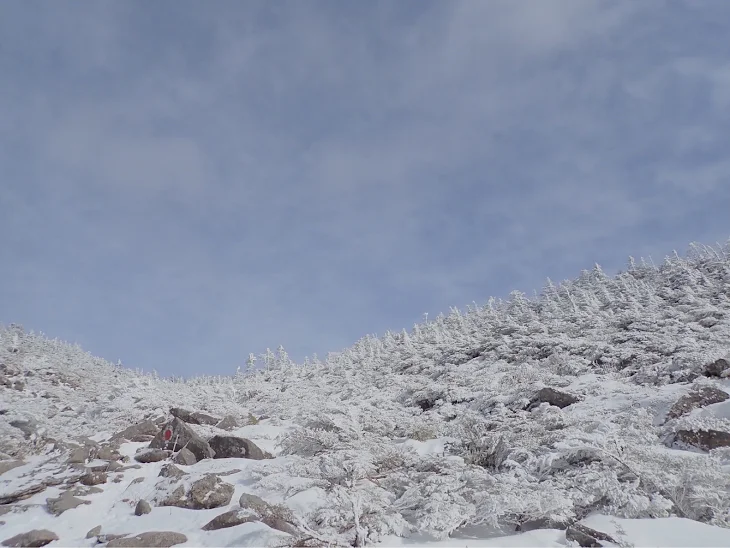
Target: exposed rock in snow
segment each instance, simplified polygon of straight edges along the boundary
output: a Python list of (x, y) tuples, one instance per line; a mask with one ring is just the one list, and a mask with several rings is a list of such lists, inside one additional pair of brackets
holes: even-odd
[(134, 514), (137, 516), (145, 515), (151, 513), (152, 509), (150, 504), (146, 500), (142, 499), (138, 501), (138, 502), (135, 508)]
[(8, 547), (39, 548), (59, 539), (57, 535), (51, 531), (44, 529), (39, 530), (34, 530), (14, 536), (3, 541), (1, 545)]
[(261, 460), (266, 458), (264, 452), (250, 440), (233, 436), (227, 436), (215, 435), (208, 442), (215, 453), (214, 458), (244, 458), (256, 460)]
[(614, 545), (619, 544), (610, 535), (593, 529), (579, 523), (575, 523), (567, 528), (565, 536), (567, 540), (577, 542), (581, 547), (590, 548), (599, 548), (605, 546), (609, 543)]
[(182, 465), (191, 466), (197, 462), (197, 457), (186, 447), (184, 447), (174, 455), (172, 459), (174, 463)]
[(239, 427), (238, 423), (236, 418), (231, 415), (226, 415), (222, 420), (215, 425), (217, 428), (222, 429), (228, 431), (233, 430)]
[(208, 443), (197, 434), (184, 422), (177, 418), (164, 425), (158, 432), (155, 437), (150, 443), (149, 447), (155, 449), (162, 449), (176, 451), (184, 447), (191, 451), (199, 461), (208, 458), (213, 458), (215, 453)]
[(209, 474), (195, 481), (188, 487), (176, 478), (168, 478), (163, 482), (157, 485), (158, 492), (155, 496), (155, 501), (158, 506), (173, 506), (196, 510), (218, 508), (229, 504), (234, 492), (234, 486), (225, 482), (215, 475)]
[(137, 462), (144, 463), (150, 463), (157, 462), (168, 459), (172, 455), (172, 451), (169, 451), (161, 449), (144, 449), (135, 455), (134, 458)]
[(676, 432), (675, 441), (684, 444), (696, 447), (705, 451), (709, 451), (713, 449), (724, 447), (730, 447), (730, 433), (716, 430), (698, 430), (694, 431), (684, 430), (680, 430)]
[(183, 471), (173, 464), (165, 464), (160, 470), (159, 477), (180, 478), (188, 474)]
[(234, 527), (248, 522), (257, 521), (257, 516), (249, 511), (242, 509), (234, 509), (219, 515), (203, 526), (202, 529), (208, 531)]
[(47, 507), (49, 512), (57, 516), (67, 511), (82, 505), (91, 504), (91, 501), (78, 498), (68, 491), (64, 492), (60, 497), (46, 499)]
[(698, 388), (683, 396), (672, 406), (667, 415), (668, 418), (677, 418), (688, 413), (693, 410), (709, 405), (726, 401), (730, 396), (724, 391), (712, 386), (701, 386)]
[(725, 376), (725, 372), (730, 369), (730, 361), (725, 358), (721, 358), (709, 364), (703, 369), (703, 374), (708, 377), (721, 377)]
[(179, 408), (170, 408), (170, 414), (188, 424), (201, 425), (216, 425), (223, 419), (216, 418), (201, 412), (194, 412)]
[(130, 441), (134, 438), (140, 435), (150, 435), (154, 436), (159, 433), (160, 427), (156, 423), (150, 420), (145, 420), (128, 427), (112, 436), (111, 440), (121, 440), (125, 439)]
[(542, 402), (562, 409), (580, 401), (578, 397), (558, 390), (550, 387), (546, 387), (539, 390), (532, 399), (527, 408), (529, 410), (540, 405)]
[(180, 533), (169, 531), (159, 531), (157, 532), (146, 532), (138, 534), (134, 536), (115, 539), (108, 542), (106, 546), (109, 548), (136, 548), (140, 547), (149, 548), (169, 548), (175, 545), (187, 542), (187, 536)]
[(82, 476), (79, 481), (86, 486), (94, 486), (103, 484), (108, 481), (108, 477), (106, 473), (102, 472), (94, 472), (92, 471)]

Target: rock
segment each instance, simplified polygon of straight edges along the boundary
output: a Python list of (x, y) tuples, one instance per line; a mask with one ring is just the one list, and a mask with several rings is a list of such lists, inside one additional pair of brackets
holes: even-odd
[(106, 546), (109, 548), (135, 548), (139, 547), (152, 548), (169, 548), (175, 545), (187, 542), (187, 538), (184, 534), (168, 531), (162, 531), (158, 532), (146, 532), (130, 537), (120, 538), (109, 541)]
[(239, 473), (242, 471), (239, 469), (232, 469), (226, 471), (220, 472), (216, 472), (216, 475), (221, 476), (219, 477), (227, 476)]
[(618, 544), (612, 537), (604, 533), (597, 531), (579, 523), (575, 523), (567, 528), (566, 533), (566, 539), (570, 541), (576, 541), (581, 547), (588, 548), (599, 548), (605, 545), (598, 541), (602, 541), (614, 544)]
[(183, 471), (173, 464), (165, 464), (161, 469), (158, 477), (162, 477), (179, 478), (183, 476), (187, 475), (187, 473)]
[(718, 448), (730, 446), (730, 433), (716, 430), (700, 430), (696, 431), (680, 430), (675, 433), (674, 441), (695, 447), (707, 451)]
[(239, 427), (237, 420), (231, 415), (226, 415), (222, 420), (215, 425), (217, 428), (222, 429), (228, 431), (235, 429)]
[(72, 451), (69, 456), (67, 462), (70, 464), (81, 464), (86, 463), (89, 456), (89, 450), (86, 448), (79, 448)]
[(140, 443), (146, 443), (152, 441), (153, 438), (154, 440), (154, 435), (140, 434), (133, 436), (130, 440), (131, 442)]
[(81, 505), (90, 504), (90, 501), (77, 498), (67, 491), (61, 494), (61, 496), (57, 498), (50, 498), (46, 499), (47, 507), (50, 513), (58, 516), (68, 510), (73, 509)]
[(148, 435), (155, 436), (159, 430), (159, 426), (152, 421), (146, 420), (129, 427), (122, 431), (112, 436), (111, 440), (116, 440), (125, 439), (130, 440), (134, 437), (140, 435)]
[(21, 430), (26, 438), (30, 438), (36, 431), (38, 424), (36, 420), (31, 418), (27, 420), (14, 420), (9, 422), (10, 426)]
[(179, 419), (189, 424), (202, 425), (215, 425), (222, 420), (203, 413), (189, 411), (179, 408), (170, 408), (170, 414)]
[(265, 454), (259, 447), (249, 440), (232, 436), (222, 436), (216, 435), (207, 441), (215, 453), (214, 458), (244, 458), (257, 460), (261, 460), (265, 459)]
[(148, 463), (159, 462), (168, 458), (172, 455), (172, 452), (170, 451), (159, 449), (147, 449), (142, 451), (134, 456), (134, 460), (141, 463)]
[(278, 516), (272, 515), (263, 517), (261, 522), (273, 529), (286, 533), (293, 536), (298, 536), (300, 532), (295, 526), (288, 522), (284, 519)]
[(102, 461), (101, 463), (89, 464), (84, 467), (88, 472), (107, 472), (109, 469), (109, 465), (110, 463), (106, 461)]
[(707, 377), (721, 377), (726, 370), (730, 368), (730, 362), (726, 359), (722, 358), (705, 366), (703, 370), (703, 375)]
[(251, 494), (245, 493), (240, 496), (239, 505), (242, 509), (253, 511), (257, 516), (262, 516), (267, 515), (270, 511), (270, 505), (258, 496)]
[(234, 486), (223, 481), (215, 475), (207, 475), (193, 483), (187, 493), (184, 485), (175, 483), (177, 480), (171, 478), (157, 486), (161, 493), (161, 497), (157, 499), (157, 506), (172, 506), (189, 509), (210, 509), (228, 505), (233, 495)]
[(124, 467), (122, 464), (116, 461), (109, 461), (108, 465), (107, 466), (107, 472), (114, 472), (119, 470)]
[(688, 413), (693, 410), (709, 405), (726, 401), (730, 396), (724, 391), (714, 387), (708, 386), (702, 386), (697, 389), (683, 396), (672, 406), (667, 415), (668, 418), (677, 418)]
[(78, 486), (69, 492), (73, 495), (78, 497), (81, 496), (87, 496), (89, 495), (103, 493), (103, 489), (95, 486)]
[(236, 526), (253, 521), (257, 521), (257, 516), (246, 510), (240, 509), (234, 509), (218, 516), (203, 526), (202, 529), (206, 531), (217, 530)]
[(59, 539), (57, 535), (51, 531), (43, 529), (38, 530), (34, 530), (14, 536), (3, 541), (2, 545), (8, 547), (22, 547), (39, 548)]
[(149, 447), (155, 449), (165, 449), (176, 451), (184, 447), (191, 451), (195, 456), (198, 461), (208, 458), (213, 458), (215, 453), (209, 444), (199, 436), (186, 424), (178, 418), (174, 418), (161, 429), (150, 443)]
[(189, 495), (191, 509), (208, 509), (221, 507), (229, 504), (234, 492), (234, 486), (225, 482), (218, 477), (213, 475), (207, 475), (193, 483)]
[(102, 535), (98, 535), (97, 540), (97, 544), (107, 543), (114, 540), (121, 539), (128, 536), (128, 534), (104, 534)]
[(194, 464), (198, 461), (196, 457), (187, 447), (183, 447), (182, 449), (175, 454), (173, 458), (173, 462), (177, 464), (189, 466)]
[(108, 480), (107, 474), (103, 472), (91, 472), (84, 475), (80, 478), (80, 483), (86, 486), (93, 486), (103, 484), (107, 482)]
[(102, 529), (101, 525), (98, 525), (87, 532), (85, 537), (86, 539), (90, 539), (96, 537), (101, 534), (101, 529)]
[[(62, 485), (63, 481), (61, 478), (54, 477), (47, 477), (40, 480), (46, 487)], [(67, 480), (67, 483), (75, 483), (79, 480), (81, 476), (75, 477), (77, 476), (73, 476)]]
[(135, 508), (134, 514), (137, 516), (145, 515), (151, 513), (152, 509), (150, 504), (146, 500), (142, 499), (143, 500), (139, 500)]
[(0, 516), (2, 516), (11, 512), (12, 510), (12, 508), (8, 506), (4, 506), (0, 507)]
[(569, 521), (556, 520), (548, 518), (540, 518), (536, 519), (528, 520), (518, 525), (517, 532), (527, 532), (542, 529), (549, 529), (566, 530), (569, 525)]
[(117, 448), (113, 447), (109, 445), (105, 445), (98, 449), (95, 455), (97, 459), (108, 461), (117, 461), (121, 459), (121, 456), (118, 452)]
[(21, 466), (25, 464), (22, 460), (8, 460), (6, 461), (0, 461), (0, 475), (1, 475), (13, 469)]
[(18, 501), (26, 499), (36, 494), (44, 491), (47, 487), (45, 483), (40, 483), (9, 494), (0, 496), (0, 505), (11, 504)]
[(527, 411), (539, 406), (542, 402), (547, 404), (561, 408), (564, 408), (581, 400), (578, 397), (549, 387), (545, 387), (538, 391), (532, 399), (526, 408)]

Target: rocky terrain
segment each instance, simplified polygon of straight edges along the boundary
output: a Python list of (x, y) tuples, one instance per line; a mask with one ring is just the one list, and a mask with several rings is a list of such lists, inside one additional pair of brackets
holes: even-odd
[(609, 278), (598, 267), (560, 285), (548, 284), (534, 300), (515, 292), (509, 299), (450, 313), (400, 333), (364, 337), (349, 349), (295, 365), (283, 351), (265, 354), (257, 369), (228, 377), (164, 378), (106, 363), (77, 347), (11, 326), (0, 329), (0, 544), (7, 546), (356, 546), (372, 545), (495, 546), (730, 545), (730, 247), (694, 247), (688, 257), (673, 256), (658, 267), (630, 262), (628, 270)]

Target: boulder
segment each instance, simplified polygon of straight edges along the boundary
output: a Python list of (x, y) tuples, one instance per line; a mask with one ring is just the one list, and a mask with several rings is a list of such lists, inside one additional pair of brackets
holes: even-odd
[(609, 535), (590, 528), (579, 523), (575, 523), (567, 528), (565, 536), (567, 540), (577, 542), (581, 547), (588, 548), (599, 548), (604, 546), (601, 541), (614, 544), (619, 544)]
[(108, 481), (108, 477), (106, 473), (102, 472), (91, 472), (84, 475), (79, 479), (80, 483), (86, 486), (93, 486), (103, 484)]
[(197, 458), (195, 456), (187, 447), (183, 447), (181, 450), (176, 453), (172, 459), (174, 463), (187, 466), (193, 465), (197, 462)]
[(209, 439), (208, 443), (215, 453), (214, 458), (244, 458), (256, 460), (262, 460), (266, 458), (264, 452), (250, 440), (233, 436), (222, 436), (216, 435)]
[(57, 535), (51, 531), (43, 529), (38, 530), (34, 530), (11, 537), (2, 542), (2, 545), (8, 547), (20, 547), (39, 548), (59, 539)]
[(261, 522), (273, 529), (286, 533), (293, 536), (298, 536), (300, 532), (295, 526), (287, 521), (283, 518), (279, 516), (275, 515), (269, 515), (262, 518)]
[(10, 426), (21, 430), (26, 438), (30, 438), (34, 434), (35, 434), (38, 427), (38, 424), (36, 420), (31, 418), (27, 420), (14, 420), (9, 422)]
[(173, 464), (165, 464), (161, 469), (158, 477), (179, 478), (183, 476), (187, 475), (187, 473), (183, 471)]
[(218, 477), (213, 475), (206, 475), (205, 477), (193, 483), (189, 495), (191, 509), (208, 509), (221, 507), (229, 504), (234, 492), (234, 486), (225, 482)]
[(65, 511), (73, 509), (79, 506), (92, 503), (90, 501), (81, 499), (76, 497), (70, 492), (66, 491), (57, 498), (50, 498), (46, 499), (47, 507), (50, 513), (58, 516), (65, 512)]
[(88, 448), (79, 448), (73, 450), (69, 455), (67, 462), (70, 464), (81, 464), (85, 463), (89, 457), (90, 452)]
[(143, 434), (139, 434), (137, 435), (136, 435), (130, 439), (131, 442), (140, 443), (146, 443), (152, 441), (153, 438), (154, 440), (154, 435)]
[(143, 499), (138, 501), (134, 512), (135, 516), (140, 516), (145, 515), (151, 513), (152, 509), (150, 504), (145, 500)]
[(170, 414), (179, 419), (189, 424), (202, 425), (209, 425), (214, 426), (222, 420), (203, 413), (189, 411), (179, 408), (170, 408)]
[(548, 518), (539, 518), (527, 520), (519, 524), (517, 528), (517, 532), (526, 532), (543, 529), (549, 529), (566, 530), (569, 525), (569, 521), (565, 520)]
[(730, 368), (730, 362), (726, 358), (721, 358), (711, 363), (706, 365), (703, 369), (702, 374), (707, 377), (722, 377), (724, 372)]
[(161, 429), (150, 443), (149, 447), (155, 449), (163, 449), (175, 451), (179, 450), (184, 447), (191, 451), (195, 456), (198, 461), (208, 458), (213, 458), (215, 453), (209, 444), (199, 436), (184, 422), (178, 418), (174, 418)]
[(102, 529), (101, 525), (98, 525), (87, 532), (85, 537), (86, 539), (90, 539), (96, 537), (101, 534), (101, 529)]
[(674, 441), (701, 449), (705, 451), (709, 451), (713, 449), (724, 447), (730, 447), (730, 433), (716, 430), (699, 430), (695, 431), (685, 430), (680, 430), (675, 433)]
[(109, 461), (119, 461), (122, 457), (118, 452), (118, 448), (109, 445), (105, 445), (100, 448), (96, 451), (95, 458), (102, 460)]
[(171, 451), (160, 449), (146, 449), (135, 455), (134, 458), (137, 462), (144, 463), (148, 463), (159, 462), (166, 459), (172, 455)]
[(245, 493), (240, 496), (239, 505), (242, 509), (254, 512), (258, 516), (262, 516), (267, 515), (270, 511), (270, 505), (258, 496), (251, 494)]
[(155, 436), (159, 430), (159, 426), (152, 421), (146, 420), (129, 427), (122, 431), (112, 436), (111, 440), (118, 440), (123, 439), (130, 440), (136, 436), (141, 435), (148, 435)]
[(672, 406), (667, 415), (670, 419), (679, 417), (686, 414), (695, 409), (701, 408), (709, 405), (726, 401), (730, 396), (724, 391), (711, 386), (702, 386), (697, 389), (683, 396)]
[(246, 510), (242, 509), (234, 509), (217, 516), (202, 527), (203, 530), (208, 531), (217, 530), (236, 526), (253, 521), (257, 521), (257, 516)]
[(0, 495), (0, 505), (12, 504), (18, 501), (26, 499), (45, 490), (48, 486), (42, 482), (41, 483), (27, 487), (18, 491), (16, 491), (6, 495)]
[(161, 496), (157, 498), (157, 506), (172, 506), (189, 509), (210, 509), (228, 505), (233, 495), (234, 486), (225, 482), (215, 475), (207, 475), (193, 483), (187, 493), (184, 485), (177, 483), (177, 480), (170, 478), (166, 481), (158, 484), (157, 488), (161, 491)]
[(0, 461), (0, 475), (1, 475), (13, 469), (26, 464), (20, 460), (7, 460), (5, 461)]
[(528, 405), (525, 409), (530, 410), (538, 406), (542, 403), (546, 403), (560, 408), (564, 408), (580, 401), (578, 397), (549, 387), (545, 387), (538, 391), (533, 397)]
[(159, 532), (147, 532), (136, 535), (132, 537), (127, 537), (111, 540), (105, 545), (109, 548), (135, 548), (139, 547), (152, 548), (169, 548), (175, 545), (187, 542), (187, 538), (184, 534), (168, 531), (161, 531)]
[(78, 486), (74, 488), (69, 492), (74, 496), (79, 497), (95, 494), (103, 493), (103, 489), (96, 486)]
[(215, 425), (217, 428), (222, 429), (228, 431), (233, 430), (239, 427), (237, 420), (232, 415), (226, 415), (220, 422)]

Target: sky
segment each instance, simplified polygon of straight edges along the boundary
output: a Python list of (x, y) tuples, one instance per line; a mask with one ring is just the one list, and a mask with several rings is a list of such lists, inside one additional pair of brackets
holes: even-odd
[(0, 321), (73, 342), (110, 361), (166, 375), (231, 374), (246, 358), (282, 344), (294, 359), (340, 350), (365, 335), (409, 328), (424, 317), (519, 290), (532, 294), (551, 280), (570, 279), (597, 263), (609, 274), (625, 268), (629, 256), (660, 259), (696, 241), (709, 244), (730, 238), (730, 134), (730, 1), (472, 0), (328, 1), (66, 1), (5, 0), (0, 7)]

